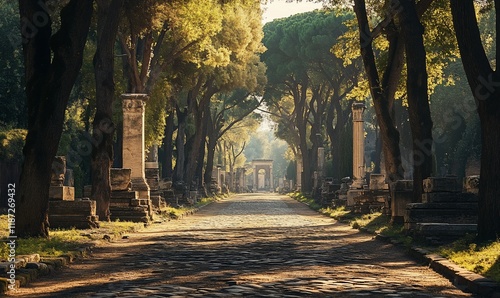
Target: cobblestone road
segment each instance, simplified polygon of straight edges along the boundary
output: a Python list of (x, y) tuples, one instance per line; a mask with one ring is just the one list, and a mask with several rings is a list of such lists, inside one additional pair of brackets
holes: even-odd
[(156, 226), (142, 233), (132, 235), (129, 239), (117, 241), (95, 251), (94, 257), (74, 264), (55, 277), (37, 281), (27, 288), (19, 290), (14, 296), (37, 297), (233, 297), (241, 296), (256, 297), (472, 297), (454, 287), (450, 282), (426, 267), (417, 265), (400, 249), (374, 239), (370, 236), (315, 213), (302, 204), (283, 196), (271, 194), (234, 195), (236, 196), (207, 206), (194, 215), (181, 220)]

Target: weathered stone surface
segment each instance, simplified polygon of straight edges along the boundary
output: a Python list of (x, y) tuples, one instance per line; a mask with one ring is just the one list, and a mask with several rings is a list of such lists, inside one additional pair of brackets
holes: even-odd
[(477, 233), (477, 224), (460, 224), (438, 223), (417, 223), (415, 231), (417, 235), (422, 236), (462, 236), (468, 233)]
[(411, 203), (407, 204), (406, 208), (410, 210), (424, 209), (447, 210), (464, 210), (477, 211), (478, 209), (478, 204), (474, 202), (470, 203), (458, 203), (440, 202), (436, 202), (434, 203)]
[(447, 202), (451, 203), (468, 202), (477, 202), (478, 198), (475, 194), (471, 193), (464, 193), (444, 192), (436, 192), (432, 193), (426, 193), (422, 194), (422, 203), (438, 203)]
[(118, 199), (134, 199), (138, 198), (138, 195), (136, 191), (112, 191), (111, 196), (111, 200)]
[(406, 212), (406, 208), (407, 204), (412, 203), (413, 198), (413, 194), (412, 190), (413, 186), (413, 180), (398, 180), (391, 184), (391, 220), (392, 223), (403, 223)]
[(454, 208), (450, 206), (449, 208), (425, 208), (427, 204), (409, 204), (404, 218), (405, 224), (405, 229), (414, 231), (419, 223), (438, 223), (461, 224), (473, 224), (477, 223), (477, 206), (473, 209), (469, 208)]
[(82, 214), (89, 215), (96, 215), (96, 202), (91, 200), (85, 201), (81, 201), (49, 201), (49, 215), (84, 215)]
[(130, 189), (131, 185), (131, 169), (125, 168), (112, 168), (110, 171), (111, 187), (112, 191), (126, 191)]
[(49, 200), (53, 200), (74, 201), (74, 187), (64, 186), (50, 186), (49, 191)]
[(391, 191), (403, 191), (412, 190), (413, 188), (413, 180), (398, 180), (392, 183), (391, 184)]
[(370, 177), (370, 182), (369, 189), (372, 190), (387, 190), (389, 189), (389, 185), (385, 182), (385, 175), (381, 174), (371, 174)]
[(172, 188), (172, 181), (170, 180), (160, 180), (159, 183), (159, 189), (164, 190), (171, 190)]
[(151, 196), (151, 200), (152, 204), (155, 208), (162, 208), (166, 207), (166, 203), (162, 196)]
[(461, 186), (459, 185), (457, 177), (430, 177), (423, 180), (423, 188), (424, 192), (428, 193), (435, 192), (461, 192)]
[(53, 162), (52, 161), (51, 176), (51, 186), (63, 186), (66, 170), (66, 158), (63, 156), (55, 156)]
[(478, 194), (479, 192), (479, 187), (480, 177), (479, 175), (475, 175), (473, 176), (469, 176), (464, 178), (463, 186), (463, 190), (468, 193)]
[(91, 216), (81, 215), (49, 215), (49, 223), (51, 228), (72, 228), (81, 229), (96, 228), (99, 226), (98, 221), (98, 217), (95, 215)]
[(150, 198), (150, 189), (145, 180), (145, 152), (144, 147), (145, 137), (144, 133), (145, 123), (145, 108), (146, 100), (149, 98), (147, 94), (122, 94), (123, 120), (123, 148), (122, 152), (123, 158), (123, 168), (131, 168), (131, 181), (132, 190), (139, 192), (139, 197)]

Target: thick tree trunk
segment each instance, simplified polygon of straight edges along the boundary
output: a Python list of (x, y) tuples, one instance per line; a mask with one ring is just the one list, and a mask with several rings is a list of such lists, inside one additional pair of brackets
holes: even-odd
[[(481, 123), (482, 145), (479, 196), (478, 240), (496, 240), (500, 235), (500, 187), (498, 181), (500, 165), (500, 158), (498, 151), (500, 144), (500, 84), (500, 75), (498, 71), (493, 71), (485, 52), (482, 44), (474, 7), (474, 2), (470, 0), (451, 0), (451, 7), (455, 29), (464, 69), (472, 92), (478, 106), (478, 112)], [(496, 6), (496, 17), (497, 35), (499, 34), (500, 7)], [(500, 40), (497, 36), (497, 61), (500, 55), (499, 46)]]
[(177, 105), (176, 109), (178, 124), (177, 134), (176, 141), (176, 150), (177, 154), (176, 159), (176, 165), (175, 165), (173, 181), (178, 182), (183, 181), (185, 170), (185, 145), (187, 118), (187, 110), (181, 111)]
[(162, 178), (173, 178), (173, 165), (172, 161), (173, 157), (173, 143), (174, 121), (174, 113), (172, 112), (167, 116), (165, 130), (165, 136), (163, 142), (163, 154), (160, 159), (162, 166)]
[[(200, 150), (205, 150), (204, 146), (204, 142), (206, 137), (206, 129), (203, 127), (206, 126), (206, 115), (207, 107), (210, 103), (210, 99), (215, 93), (215, 89), (210, 87), (205, 92), (202, 96), (195, 112), (195, 132), (192, 145), (190, 148), (188, 156), (185, 179), (187, 183), (191, 183), (195, 176), (196, 170), (200, 161), (199, 159), (200, 155)], [(200, 162), (203, 164), (203, 161)]]
[(360, 35), (360, 42), (361, 54), (369, 84), (382, 139), (386, 171), (387, 175), (386, 180), (390, 182), (404, 178), (404, 172), (401, 161), (401, 154), (399, 146), (399, 133), (395, 127), (393, 121), (391, 114), (392, 108), (392, 101), (398, 80), (399, 80), (401, 66), (398, 62), (401, 54), (401, 49), (397, 36), (392, 36), (389, 38), (390, 48), (389, 62), (385, 71), (382, 83), (380, 81), (375, 61), (375, 57), (372, 46), (372, 39), (366, 9), (365, 0), (355, 0), (354, 10), (357, 18)]
[(114, 48), (118, 27), (121, 8), (124, 0), (118, 0), (104, 1), (98, 1), (97, 15), (98, 13), (98, 24), (97, 33), (98, 39), (96, 52), (93, 59), (96, 87), (96, 114), (93, 123), (92, 177), (92, 184), (91, 199), (96, 201), (96, 213), (101, 221), (109, 221), (109, 208), (111, 192), (110, 169), (113, 162), (113, 139), (115, 126), (112, 120), (113, 116), (114, 82)]
[[(48, 10), (45, 5), (45, 1), (20, 1), (19, 2), (25, 71), (27, 102), (29, 115), (28, 132), (25, 145), (23, 150), (24, 160), (16, 201), (17, 202), (16, 233), (18, 237), (27, 237), (34, 236), (47, 237), (49, 232), (48, 213), (48, 197), (51, 174), (51, 166), (58, 147), (62, 131), (65, 111), (70, 94), (82, 64), (83, 50), (89, 29), (92, 12), (92, 1), (71, 0), (61, 11), (61, 22), (59, 30), (53, 37), (51, 29), (52, 24)], [(32, 21), (38, 24), (33, 26)]]
[(421, 202), (423, 190), (423, 179), (428, 178), (432, 172), (432, 122), (428, 98), (428, 89), (426, 63), (426, 55), (423, 38), (424, 29), (419, 20), (416, 9), (414, 0), (401, 0), (400, 4), (403, 8), (401, 14), (401, 29), (404, 36), (406, 56), (407, 72), (407, 96), (409, 108), (409, 117), (412, 134), (413, 148), (413, 166), (414, 170), (413, 177), (413, 202)]
[(204, 180), (205, 184), (210, 183), (212, 176), (213, 169), (214, 165), (215, 151), (217, 143), (217, 136), (218, 132), (215, 130), (214, 123), (214, 115), (209, 114), (207, 118), (207, 136), (208, 140), (207, 147), (207, 162), (204, 174)]

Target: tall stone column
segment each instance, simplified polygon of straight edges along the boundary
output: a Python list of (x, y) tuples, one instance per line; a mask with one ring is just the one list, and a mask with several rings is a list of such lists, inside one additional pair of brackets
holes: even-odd
[(122, 94), (123, 108), (123, 168), (131, 168), (131, 174), (132, 190), (138, 192), (139, 198), (144, 199), (150, 199), (150, 189), (145, 178), (145, 151), (144, 145), (145, 141), (144, 128), (145, 124), (144, 120), (145, 116), (145, 103), (148, 98), (147, 94)]
[(299, 157), (297, 161), (297, 165), (296, 170), (297, 170), (296, 177), (297, 190), (301, 191), (302, 179), (302, 173), (303, 169), (302, 162), (302, 157)]
[(274, 191), (273, 176), (273, 168), (271, 165), (269, 169), (270, 173), (269, 176), (270, 176), (269, 180), (270, 184), (270, 190), (273, 191)]
[(256, 192), (258, 191), (258, 175), (257, 168), (255, 165), (253, 168), (253, 178), (254, 176), (253, 183), (253, 191)]
[(364, 103), (354, 103), (352, 107), (353, 129), (353, 177), (354, 181), (351, 187), (361, 189), (365, 183), (364, 179), (365, 175), (364, 154), (364, 128), (363, 113), (365, 109)]

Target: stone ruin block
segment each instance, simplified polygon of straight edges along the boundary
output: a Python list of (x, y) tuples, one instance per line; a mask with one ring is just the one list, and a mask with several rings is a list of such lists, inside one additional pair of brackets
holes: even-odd
[(478, 195), (479, 193), (479, 188), (480, 176), (478, 175), (474, 175), (472, 176), (468, 176), (464, 178), (463, 185), (463, 191), (467, 193), (470, 193)]
[(49, 190), (49, 200), (74, 201), (74, 187), (70, 186), (64, 186), (64, 183), (66, 175), (66, 160), (64, 156), (56, 156), (52, 164), (51, 175), (51, 182)]
[(430, 177), (423, 180), (423, 189), (425, 193), (440, 192), (460, 192), (461, 188), (459, 185), (457, 177)]
[(412, 191), (413, 189), (413, 180), (398, 180), (392, 183), (391, 184), (391, 191)]
[(113, 168), (110, 170), (110, 174), (111, 186), (112, 191), (126, 191), (130, 189), (131, 185), (131, 169), (123, 168)]
[(478, 205), (475, 203), (464, 203), (460, 204), (446, 203), (412, 203), (407, 205), (405, 217), (405, 230), (414, 230), (418, 223), (438, 223), (461, 224), (473, 224), (477, 222), (478, 210)]
[(74, 191), (74, 187), (66, 186), (50, 186), (49, 191), (49, 200), (55, 200), (70, 201), (74, 201), (75, 195)]
[(168, 207), (167, 206), (166, 202), (164, 198), (160, 196), (151, 196), (151, 201), (154, 207), (159, 209), (164, 208)]
[(82, 229), (95, 228), (99, 226), (98, 221), (98, 217), (96, 214), (96, 202), (89, 200), (79, 200), (77, 201), (49, 201), (49, 222), (51, 228), (70, 228), (74, 227), (78, 229)]
[(63, 156), (55, 156), (53, 162), (52, 161), (51, 174), (51, 186), (63, 186), (64, 184), (66, 169), (66, 158)]
[(391, 183), (391, 200), (390, 204), (391, 214), (391, 223), (404, 223), (404, 219), (406, 212), (406, 205), (413, 202), (413, 180), (399, 180)]
[(160, 189), (159, 180), (159, 168), (146, 168), (145, 171), (145, 177), (148, 184), (150, 188), (150, 190), (158, 190)]
[(370, 180), (369, 189), (372, 190), (387, 190), (390, 188), (389, 187), (385, 180), (385, 175), (381, 174), (370, 174)]
[(465, 193), (445, 192), (436, 192), (432, 193), (422, 193), (422, 203), (460, 203), (477, 202), (477, 196), (472, 193)]
[(171, 190), (172, 188), (172, 182), (171, 180), (167, 180), (163, 179), (159, 181), (159, 189), (164, 190)]

